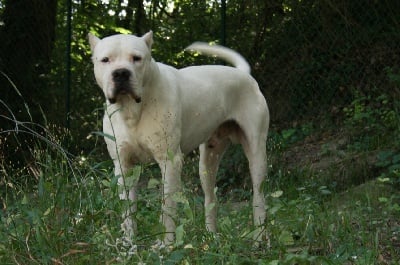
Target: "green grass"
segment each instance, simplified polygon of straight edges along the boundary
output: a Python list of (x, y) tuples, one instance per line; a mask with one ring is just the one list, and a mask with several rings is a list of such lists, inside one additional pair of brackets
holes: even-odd
[[(400, 260), (400, 195), (387, 178), (376, 178), (361, 185), (338, 190), (325, 178), (320, 177), (316, 172), (307, 169), (287, 170), (275, 165), (271, 168), (269, 180), (264, 185), (267, 194), (268, 210), (268, 229), (271, 241), (271, 248), (254, 248), (251, 239), (251, 211), (248, 191), (230, 193), (223, 190), (219, 214), (219, 232), (216, 236), (205, 231), (202, 205), (203, 200), (196, 174), (196, 158), (189, 159), (185, 166), (185, 190), (178, 199), (180, 214), (177, 244), (170, 248), (157, 248), (153, 245), (162, 235), (162, 228), (158, 221), (160, 213), (160, 199), (157, 185), (143, 185), (140, 191), (139, 209), (135, 216), (139, 226), (139, 233), (134, 241), (135, 249), (124, 246), (120, 239), (120, 225), (123, 206), (118, 197), (117, 179), (112, 175), (112, 164), (108, 161), (99, 163), (95, 157), (73, 157), (65, 155), (62, 149), (50, 150), (46, 143), (36, 145), (37, 150), (48, 150), (41, 152), (37, 151), (35, 159), (36, 174), (28, 174), (13, 178), (21, 172), (5, 171), (1, 181), (2, 189), (1, 198), (3, 206), (0, 227), (0, 264), (139, 264), (261, 264), (398, 264)], [(154, 167), (147, 167), (142, 174), (149, 179), (157, 176), (158, 172)], [(281, 154), (275, 153), (272, 158)]]
[[(262, 245), (255, 249), (252, 239), (250, 178), (243, 153), (237, 148), (230, 149), (222, 163), (218, 179), (220, 204), (217, 234), (208, 233), (204, 227), (203, 197), (197, 173), (198, 156), (192, 155), (186, 158), (183, 174), (184, 191), (176, 196), (180, 212), (175, 246), (160, 248), (154, 244), (163, 236), (163, 229), (159, 222), (160, 211), (159, 172), (156, 165), (145, 166), (142, 170), (142, 180), (136, 217), (140, 231), (129, 247), (121, 241), (121, 214), (126, 206), (119, 200), (117, 178), (113, 176), (112, 162), (97, 155), (103, 153), (101, 148), (84, 155), (72, 156), (62, 148), (63, 133), (51, 133), (49, 129), (30, 124), (19, 123), (19, 131), (0, 132), (0, 141), (4, 147), (9, 140), (27, 134), (34, 144), (29, 144), (27, 163), (23, 167), (1, 151), (13, 149), (0, 148), (0, 200), (2, 207), (0, 214), (0, 264), (269, 264), (400, 264), (400, 168), (398, 116), (386, 108), (372, 109), (368, 107), (365, 98), (361, 97), (345, 109), (344, 132), (326, 134), (317, 130), (312, 122), (279, 132), (271, 132), (268, 144), (269, 162), (269, 176), (263, 187), (266, 193), (268, 217), (267, 226), (272, 246)], [(25, 147), (22, 140), (14, 142), (18, 147)], [(374, 127), (365, 127), (373, 121)], [(386, 102), (387, 97), (377, 99)], [(381, 123), (379, 117), (386, 117)]]

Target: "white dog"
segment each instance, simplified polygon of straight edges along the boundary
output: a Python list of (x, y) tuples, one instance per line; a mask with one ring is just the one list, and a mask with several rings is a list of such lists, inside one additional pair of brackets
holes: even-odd
[[(120, 185), (124, 185), (124, 176), (136, 163), (157, 162), (161, 170), (163, 183), (162, 214), (161, 218), (166, 231), (164, 242), (169, 245), (174, 241), (176, 210), (177, 203), (171, 195), (181, 190), (181, 174), (183, 155), (198, 147), (200, 151), (200, 162), (199, 169), (201, 184), (205, 194), (206, 226), (209, 231), (216, 232), (217, 228), (217, 200), (215, 194), (216, 174), (221, 157), (231, 142), (241, 144), (248, 159), (253, 186), (253, 202), (254, 224), (257, 228), (255, 235), (255, 240), (260, 240), (265, 236), (264, 227), (266, 216), (264, 195), (261, 186), (266, 176), (266, 142), (269, 123), (269, 110), (256, 81), (249, 75), (250, 67), (244, 58), (234, 51), (221, 46), (212, 46), (202, 43), (196, 43), (187, 48), (209, 55), (217, 55), (236, 67), (210, 65), (189, 67), (178, 70), (170, 66), (155, 62), (151, 56), (151, 48), (153, 41), (153, 35), (151, 31), (141, 37), (130, 35), (115, 35), (102, 39), (89, 34), (95, 77), (99, 86), (103, 89), (106, 98), (107, 106), (103, 121), (103, 130), (105, 135), (114, 137), (105, 137), (109, 154), (113, 160)], [(136, 224), (130, 216), (136, 209), (137, 191), (135, 185), (121, 194), (119, 198), (133, 200), (132, 206), (125, 217), (122, 227), (127, 236), (132, 236), (136, 229)]]

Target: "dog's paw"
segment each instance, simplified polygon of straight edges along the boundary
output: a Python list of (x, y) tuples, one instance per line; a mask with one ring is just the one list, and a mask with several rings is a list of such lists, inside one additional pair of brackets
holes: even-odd
[(246, 237), (251, 238), (253, 243), (253, 248), (259, 250), (264, 249), (266, 250), (271, 248), (269, 236), (267, 232), (264, 227), (259, 227), (247, 235)]
[(153, 245), (152, 244), (151, 248), (153, 251), (157, 251), (165, 249), (166, 247), (165, 243), (161, 240), (157, 239)]
[(126, 217), (121, 225), (121, 230), (123, 231), (124, 235), (124, 237), (129, 238), (133, 238), (137, 231), (136, 232), (137, 228), (136, 222), (130, 217)]
[(132, 256), (137, 254), (138, 252), (138, 246), (135, 244), (133, 242), (130, 238), (122, 237), (118, 238), (116, 238), (115, 241), (106, 240), (105, 244), (112, 249), (118, 253), (118, 259), (123, 260), (128, 259)]

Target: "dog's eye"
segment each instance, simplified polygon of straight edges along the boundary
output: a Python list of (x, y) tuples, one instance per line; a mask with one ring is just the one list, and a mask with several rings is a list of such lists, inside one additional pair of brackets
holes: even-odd
[(134, 62), (139, 62), (143, 59), (139, 56), (134, 55), (135, 56), (132, 56), (133, 63)]
[(110, 62), (109, 61), (109, 58), (107, 57), (105, 57), (101, 59), (101, 62), (106, 63)]

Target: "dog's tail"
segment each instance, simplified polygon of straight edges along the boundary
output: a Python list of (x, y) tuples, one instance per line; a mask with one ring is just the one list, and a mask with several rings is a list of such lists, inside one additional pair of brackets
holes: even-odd
[(219, 45), (210, 45), (206, 43), (202, 42), (195, 42), (186, 48), (185, 50), (190, 51), (195, 51), (205, 55), (211, 56), (215, 56), (224, 60), (231, 64), (236, 68), (247, 73), (250, 73), (251, 69), (247, 61), (240, 54), (233, 50)]

